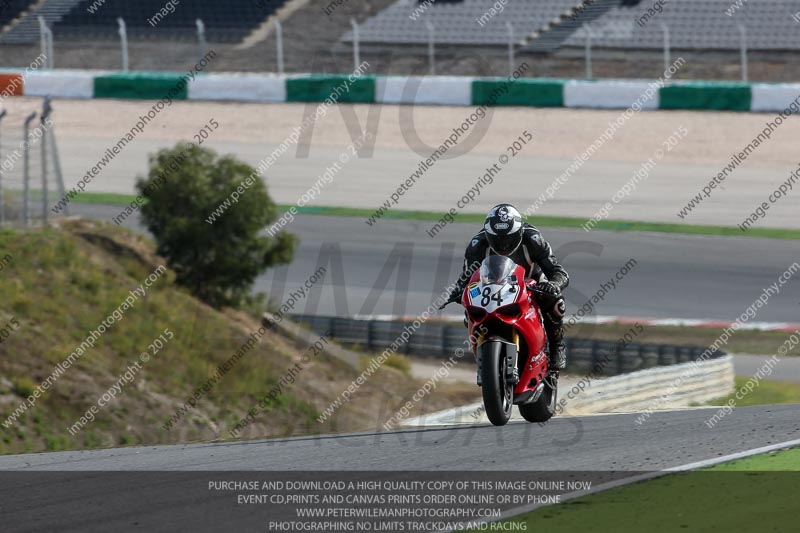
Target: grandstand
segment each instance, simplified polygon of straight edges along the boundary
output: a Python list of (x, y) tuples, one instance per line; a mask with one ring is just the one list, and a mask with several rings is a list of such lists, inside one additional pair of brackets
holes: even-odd
[[(359, 30), (360, 41), (366, 43), (401, 44), (427, 44), (429, 40), (428, 23), (435, 29), (435, 42), (443, 44), (472, 45), (483, 44), (508, 45), (509, 35), (507, 24), (511, 23), (520, 43), (527, 37), (535, 36), (575, 10), (581, 5), (580, 0), (549, 0), (533, 2), (509, 2), (500, 9), (495, 8), (496, 0), (464, 0), (458, 3), (433, 3), (422, 12), (418, 3), (412, 0), (399, 0), (391, 6), (365, 22)], [(350, 43), (353, 38), (352, 32), (348, 32), (342, 39)]]
[[(38, 23), (32, 26), (38, 15), (49, 13), (48, 20), (57, 38), (117, 39), (117, 19), (122, 18), (126, 23), (128, 32), (132, 37), (151, 38), (166, 40), (195, 39), (196, 33), (196, 20), (205, 21), (207, 39), (218, 42), (239, 42), (261, 25), (273, 13), (284, 4), (286, 0), (226, 0), (222, 2), (214, 0), (198, 0), (171, 2), (164, 0), (109, 1), (95, 0), (47, 0), (38, 3), (19, 24), (19, 29), (11, 28), (2, 40), (11, 43), (32, 42), (39, 38)], [(29, 1), (18, 4), (34, 4)]]
[(5, 43), (30, 43), (37, 42), (40, 36), (40, 26), (37, 18), (42, 17), (47, 24), (51, 25), (59, 20), (78, 4), (81, 0), (28, 0), (16, 3), (25, 5), (9, 14), (9, 21), (3, 25), (0, 42)]
[[(532, 52), (553, 52), (563, 47), (584, 47), (586, 39), (585, 26), (591, 33), (593, 45), (599, 47), (629, 49), (662, 49), (664, 39), (661, 24), (668, 25), (672, 47), (678, 49), (738, 50), (740, 43), (739, 24), (746, 25), (748, 48), (755, 50), (800, 50), (799, 25), (791, 15), (800, 12), (800, 0), (766, 0), (746, 3), (731, 12), (732, 0), (667, 0), (660, 12), (653, 10), (653, 1), (595, 0), (541, 0), (534, 2), (509, 2), (499, 11), (495, 0), (464, 0), (458, 3), (433, 3), (422, 10), (414, 0), (398, 0), (394, 4), (364, 22), (359, 30), (360, 42), (390, 45), (427, 44), (430, 38), (428, 23), (434, 28), (435, 43), (451, 45), (491, 45), (506, 46), (509, 40), (508, 23), (513, 25), (516, 44)], [(342, 41), (353, 42), (353, 33), (347, 31)]]
[(662, 72), (663, 23), (669, 27), (671, 47), (689, 61), (679, 73), (680, 78), (741, 79), (738, 23), (746, 24), (750, 80), (793, 81), (800, 78), (799, 0), (749, 0), (729, 16), (725, 14), (737, 0), (661, 0), (663, 11), (640, 19), (658, 0), (507, 0), (499, 10), (500, 0), (335, 0), (183, 0), (154, 27), (148, 21), (165, 6), (168, 0), (0, 0), (0, 66), (27, 67), (39, 54), (40, 31), (37, 17), (42, 16), (53, 31), (55, 67), (116, 70), (122, 66), (116, 18), (123, 17), (128, 27), (129, 63), (131, 70), (183, 70), (197, 59), (198, 49), (195, 19), (204, 20), (208, 45), (216, 51), (214, 71), (277, 72), (276, 20), (281, 22), (285, 72), (351, 72), (354, 48), (351, 19), (359, 24), (360, 58), (370, 62), (372, 74), (423, 74), (429, 72), (428, 44), (432, 25), (437, 74), (497, 76), (508, 74), (509, 22), (512, 26), (515, 61), (531, 64), (530, 77), (584, 77), (585, 25), (591, 30), (594, 77), (635, 78), (657, 76)]
[[(791, 15), (800, 12), (800, 0), (765, 0), (744, 3), (741, 8), (731, 11), (733, 0), (669, 0), (661, 13), (648, 18), (643, 16), (653, 4), (646, 0), (635, 6), (617, 6), (601, 16), (589, 27), (594, 45), (600, 47), (630, 49), (661, 49), (663, 45), (662, 23), (668, 27), (672, 48), (715, 50), (738, 49), (740, 45), (739, 23), (746, 27), (748, 48), (752, 50), (800, 50), (800, 25)], [(583, 30), (579, 30), (563, 43), (568, 46), (583, 46), (586, 37)], [(627, 30), (624, 35), (605, 28), (620, 28), (622, 25)]]
[(35, 3), (35, 0), (5, 0), (0, 3), (0, 29), (3, 29), (30, 7), (31, 5)]

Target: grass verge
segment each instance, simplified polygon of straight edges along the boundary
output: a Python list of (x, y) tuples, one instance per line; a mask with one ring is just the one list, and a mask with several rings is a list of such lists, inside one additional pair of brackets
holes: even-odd
[[(630, 231), (701, 235), (750, 237), (794, 240), (800, 238), (800, 230), (772, 228), (751, 228), (746, 233), (737, 228), (724, 226), (696, 225), (618, 220), (609, 219), (598, 222), (594, 229), (617, 232)], [(374, 210), (363, 208), (312, 206), (307, 206), (297, 209), (300, 214), (353, 217), (366, 219), (374, 214)], [(109, 193), (80, 193), (74, 202), (90, 204), (121, 205), (129, 205), (136, 197), (132, 195)], [(585, 218), (552, 216), (536, 216), (529, 219), (538, 225), (554, 228), (580, 229), (586, 222)], [(443, 213), (423, 211), (393, 210), (386, 213), (383, 218), (435, 222), (439, 221)], [(485, 217), (479, 213), (462, 213), (455, 217), (457, 223), (482, 224)], [(279, 205), (279, 209), (286, 211), (293, 206)]]
[[(740, 399), (736, 398), (735, 393), (719, 399), (707, 402), (706, 405), (711, 405), (716, 406), (723, 405), (732, 400), (734, 401), (737, 407), (778, 404), (800, 403), (800, 383), (772, 381), (759, 381), (757, 386), (750, 392), (746, 394)], [(742, 377), (736, 377), (736, 391), (740, 390), (748, 382), (750, 378)]]
[[(517, 526), (510, 526), (505, 530), (563, 532), (611, 531), (618, 533), (663, 533), (679, 531), (796, 531), (796, 497), (794, 491), (800, 478), (800, 448), (743, 459), (702, 470), (665, 476), (657, 479), (594, 494), (557, 505), (545, 507), (506, 522)], [(503, 530), (503, 524), (498, 524), (497, 531)]]

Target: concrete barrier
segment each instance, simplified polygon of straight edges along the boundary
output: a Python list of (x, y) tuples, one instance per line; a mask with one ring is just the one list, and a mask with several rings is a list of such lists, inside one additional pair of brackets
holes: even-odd
[[(730, 355), (720, 358), (654, 368), (602, 379), (595, 379), (588, 382), (585, 387), (580, 387), (581, 376), (562, 376), (559, 382), (558, 400), (565, 400), (562, 413), (575, 416), (602, 413), (627, 412), (646, 412), (687, 407), (693, 404), (707, 402), (726, 396), (734, 391), (735, 385), (733, 359)], [(481, 403), (475, 403), (406, 420), (401, 425), (412, 427), (446, 425), (468, 425), (488, 422)], [(512, 419), (522, 419), (515, 408)]]
[(286, 86), (286, 77), (277, 75), (241, 74), (211, 74), (197, 77), (194, 81), (189, 84), (189, 90), (188, 99), (193, 100), (207, 100), (253, 102), (283, 102), (287, 101)]
[(396, 104), (437, 105), (453, 105), (466, 106), (470, 105), (472, 98), (472, 78), (468, 77), (444, 76), (387, 76), (378, 78), (376, 84), (376, 99), (377, 103)]
[[(353, 81), (344, 75), (298, 74), (284, 75), (232, 73), (197, 74), (186, 86), (180, 86), (180, 94), (174, 99), (239, 101), (244, 102), (322, 102), (329, 99), (342, 103), (380, 103), (421, 105), (571, 107), (612, 109), (627, 109), (636, 101), (645, 109), (677, 109), (767, 112), (784, 110), (791, 104), (800, 110), (800, 85), (695, 80), (674, 82), (661, 87), (653, 80), (569, 80), (545, 78), (519, 78), (511, 82), (506, 78), (475, 78), (467, 76), (386, 76), (364, 75)], [(19, 69), (3, 69), (4, 83), (13, 89), (8, 95), (49, 96), (68, 98), (104, 98), (161, 99), (187, 75), (183, 72), (107, 72), (64, 69), (30, 72)]]
[(777, 112), (782, 111), (789, 107), (800, 95), (800, 84), (775, 84), (757, 83), (752, 85), (752, 96), (751, 111), (766, 112)]
[(94, 97), (94, 78), (101, 74), (96, 71), (64, 71), (40, 70), (26, 74), (24, 92), (26, 96), (51, 96), (57, 98), (82, 99), (89, 99)]
[[(702, 403), (726, 396), (734, 390), (735, 378), (732, 356), (726, 356), (721, 358), (654, 368), (594, 381), (583, 391), (567, 402), (565, 411), (574, 414), (582, 414), (604, 412), (639, 411), (657, 410), (687, 407), (694, 403)], [(566, 392), (560, 388), (560, 394)]]
[[(654, 82), (638, 81), (593, 81), (571, 80), (564, 85), (564, 107), (577, 108), (628, 109), (638, 101), (642, 109), (649, 110), (659, 109), (660, 93), (658, 86)], [(648, 98), (648, 93), (652, 95)]]

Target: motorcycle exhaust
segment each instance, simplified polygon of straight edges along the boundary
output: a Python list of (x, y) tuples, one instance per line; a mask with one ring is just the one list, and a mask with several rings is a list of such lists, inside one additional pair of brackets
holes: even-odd
[(537, 401), (540, 397), (543, 392), (545, 387), (545, 384), (542, 380), (537, 386), (534, 390), (532, 395), (530, 399), (526, 402), (524, 403), (531, 403)]

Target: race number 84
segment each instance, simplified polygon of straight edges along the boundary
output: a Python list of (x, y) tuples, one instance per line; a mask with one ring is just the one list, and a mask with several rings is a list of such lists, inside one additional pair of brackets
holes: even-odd
[(491, 293), (491, 288), (486, 286), (483, 290), (482, 295), (481, 305), (484, 307), (488, 305), (492, 301), (497, 302), (498, 306), (502, 304), (503, 299), (501, 293), (502, 289), (498, 290), (493, 296)]

